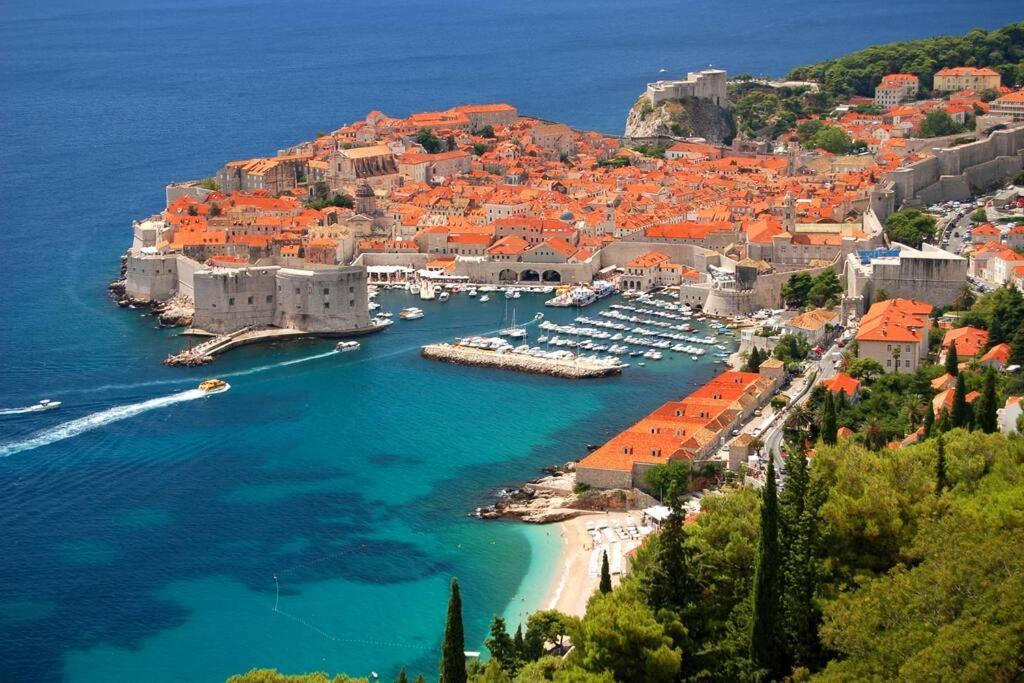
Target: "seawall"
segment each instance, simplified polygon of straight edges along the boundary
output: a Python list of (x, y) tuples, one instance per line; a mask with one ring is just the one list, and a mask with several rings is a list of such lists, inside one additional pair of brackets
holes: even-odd
[(458, 364), (495, 368), (574, 379), (611, 376), (621, 374), (622, 366), (611, 366), (578, 359), (568, 360), (541, 358), (511, 353), (499, 353), (487, 350), (456, 346), (449, 344), (441, 343), (422, 346), (422, 357), (429, 359)]

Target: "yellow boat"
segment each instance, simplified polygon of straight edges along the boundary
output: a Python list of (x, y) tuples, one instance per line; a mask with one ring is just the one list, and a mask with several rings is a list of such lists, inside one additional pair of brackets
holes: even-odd
[(206, 394), (212, 394), (221, 393), (226, 391), (231, 387), (228, 383), (220, 379), (214, 378), (212, 379), (205, 380), (198, 385), (199, 390)]

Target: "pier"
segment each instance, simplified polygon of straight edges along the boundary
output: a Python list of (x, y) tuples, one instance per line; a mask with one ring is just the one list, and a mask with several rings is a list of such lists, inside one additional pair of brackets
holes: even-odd
[(422, 346), (422, 357), (429, 359), (458, 364), (487, 367), (575, 379), (602, 377), (621, 374), (624, 366), (620, 364), (612, 365), (577, 358), (571, 359), (562, 359), (542, 358), (512, 353), (473, 348), (444, 343)]
[[(371, 324), (371, 327), (341, 332), (312, 332), (288, 328), (264, 327), (246, 327), (227, 334), (212, 336), (201, 343), (177, 354), (168, 355), (163, 364), (174, 366), (198, 366), (212, 362), (216, 356), (229, 350), (240, 346), (271, 341), (304, 339), (311, 338), (341, 338), (366, 335), (384, 329), (387, 325)], [(192, 329), (191, 334), (208, 335), (205, 331)]]

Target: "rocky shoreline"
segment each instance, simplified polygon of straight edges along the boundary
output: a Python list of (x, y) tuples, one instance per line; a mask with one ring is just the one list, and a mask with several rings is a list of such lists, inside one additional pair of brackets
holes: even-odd
[(472, 515), (480, 519), (513, 519), (528, 523), (541, 524), (561, 522), (582, 514), (640, 509), (658, 504), (651, 496), (637, 489), (615, 489), (598, 491), (587, 489), (579, 490), (576, 485), (575, 461), (562, 466), (545, 469), (546, 474), (519, 487), (502, 489), (493, 505), (477, 509)]
[(157, 316), (159, 327), (186, 327), (191, 325), (195, 310), (193, 301), (188, 297), (180, 294), (163, 301), (156, 301), (137, 299), (128, 295), (126, 289), (126, 257), (122, 256), (120, 276), (108, 284), (107, 289), (112, 298), (120, 307), (135, 308), (149, 308), (152, 315)]

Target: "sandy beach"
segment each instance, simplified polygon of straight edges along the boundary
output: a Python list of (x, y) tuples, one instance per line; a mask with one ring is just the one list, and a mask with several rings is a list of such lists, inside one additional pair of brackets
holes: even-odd
[[(588, 601), (599, 585), (599, 571), (595, 576), (591, 572), (591, 557), (595, 543), (588, 530), (587, 524), (595, 525), (604, 523), (611, 527), (617, 522), (625, 528), (629, 517), (638, 523), (643, 515), (639, 510), (626, 513), (597, 513), (584, 515), (556, 524), (562, 540), (562, 551), (545, 598), (541, 605), (542, 609), (553, 609), (576, 616), (583, 616)], [(626, 554), (641, 543), (638, 539), (613, 543), (606, 539), (599, 547), (609, 552), (609, 560), (613, 564), (613, 548), (617, 547), (621, 552), (621, 570), (628, 573), (629, 559)], [(613, 571), (619, 567), (613, 566), (612, 584), (618, 585), (621, 575)]]

